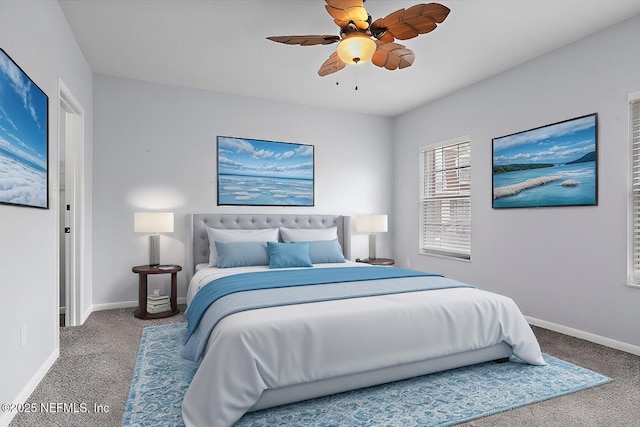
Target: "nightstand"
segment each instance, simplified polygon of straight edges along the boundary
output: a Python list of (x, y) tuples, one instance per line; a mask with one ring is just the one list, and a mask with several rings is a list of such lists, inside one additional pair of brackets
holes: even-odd
[[(135, 317), (143, 319), (157, 319), (172, 316), (179, 313), (177, 306), (177, 273), (182, 270), (182, 267), (177, 265), (163, 265), (157, 266), (143, 265), (133, 267), (131, 270), (139, 275), (139, 306), (134, 312)], [(158, 313), (147, 313), (147, 299), (148, 295), (147, 282), (147, 277), (151, 274), (171, 274), (171, 279), (170, 310)]]
[(393, 259), (387, 258), (377, 258), (373, 259), (367, 258), (365, 259), (356, 259), (356, 262), (367, 263), (373, 265), (380, 265), (387, 266), (394, 265), (395, 261)]

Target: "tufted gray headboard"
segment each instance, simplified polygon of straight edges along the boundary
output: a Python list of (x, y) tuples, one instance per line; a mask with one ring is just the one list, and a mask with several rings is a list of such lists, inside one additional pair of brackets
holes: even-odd
[(350, 216), (326, 215), (273, 214), (192, 214), (188, 216), (189, 229), (188, 236), (190, 240), (187, 245), (187, 258), (186, 271), (189, 278), (194, 274), (196, 264), (207, 263), (209, 259), (209, 245), (206, 228), (233, 229), (259, 229), (285, 227), (289, 228), (312, 229), (337, 227), (338, 239), (343, 251), (345, 258), (350, 259), (351, 247), (350, 249), (351, 221)]

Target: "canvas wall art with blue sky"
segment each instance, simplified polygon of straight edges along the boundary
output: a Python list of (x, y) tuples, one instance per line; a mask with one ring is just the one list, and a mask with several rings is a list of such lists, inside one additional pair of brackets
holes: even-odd
[(0, 203), (5, 203), (44, 208), (48, 207), (47, 148), (48, 131), (47, 126), (48, 98), (12, 60), (4, 51), (0, 49)]
[(218, 205), (288, 206), (314, 206), (314, 147), (310, 145), (252, 139), (218, 136), (217, 140), (218, 180)]
[(510, 135), (493, 139), (493, 208), (592, 205), (597, 204), (597, 113)]

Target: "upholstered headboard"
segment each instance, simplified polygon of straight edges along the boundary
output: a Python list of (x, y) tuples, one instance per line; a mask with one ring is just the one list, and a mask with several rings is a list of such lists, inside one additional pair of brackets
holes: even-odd
[(338, 239), (346, 259), (350, 259), (351, 247), (350, 249), (351, 221), (349, 216), (329, 215), (268, 214), (191, 214), (188, 219), (189, 227), (187, 251), (187, 273), (189, 278), (194, 274), (196, 264), (207, 263), (209, 259), (209, 245), (206, 228), (233, 229), (260, 229), (285, 227), (289, 228), (310, 229), (337, 227)]

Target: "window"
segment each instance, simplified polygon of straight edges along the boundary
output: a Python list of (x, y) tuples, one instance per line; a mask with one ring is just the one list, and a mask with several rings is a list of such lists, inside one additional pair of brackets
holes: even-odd
[(640, 92), (629, 95), (630, 123), (631, 165), (630, 169), (631, 187), (630, 207), (629, 212), (630, 216), (629, 220), (630, 228), (629, 249), (630, 255), (629, 270), (629, 280), (628, 285), (636, 287), (640, 287)]
[(421, 220), (420, 233), (420, 253), (448, 256), (470, 260), (471, 254), (471, 143), (469, 137), (452, 140), (430, 146), (424, 146), (419, 148), (420, 164), (420, 216)]

